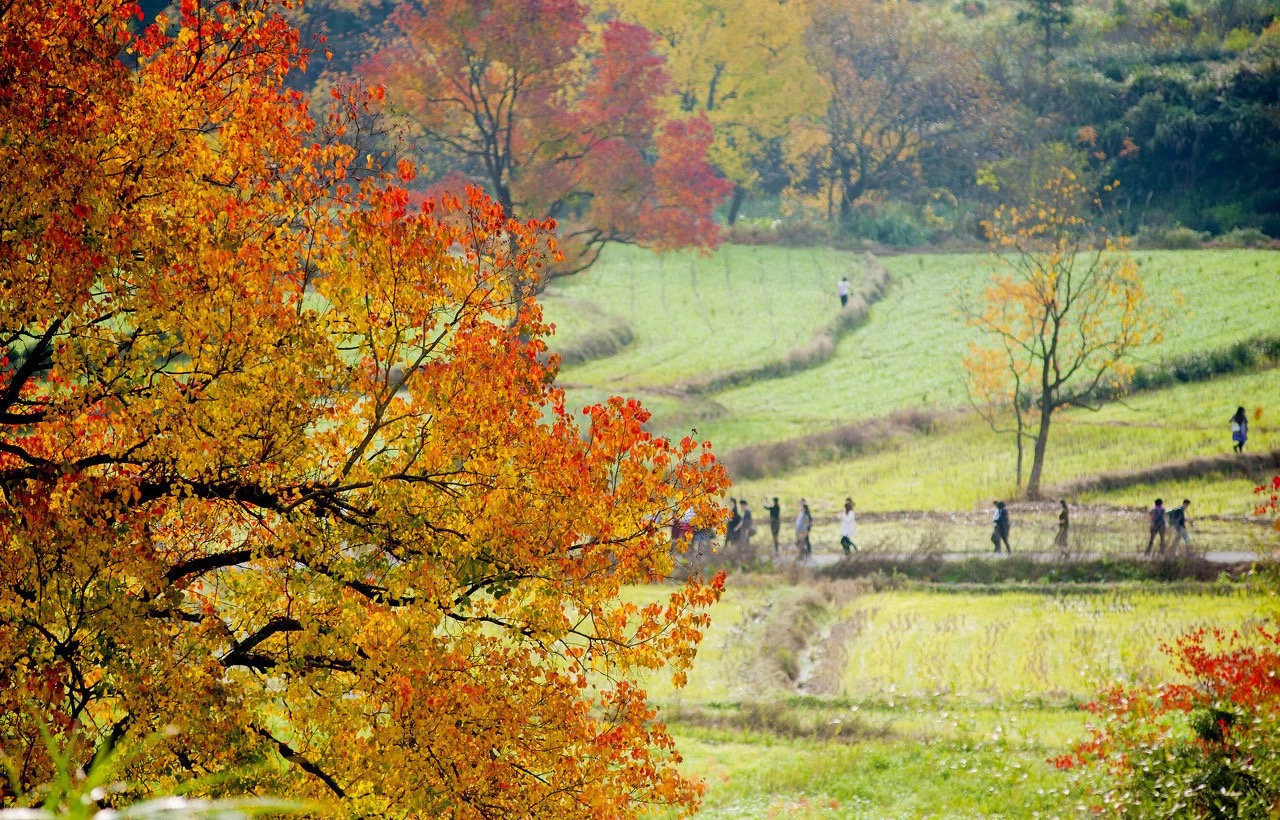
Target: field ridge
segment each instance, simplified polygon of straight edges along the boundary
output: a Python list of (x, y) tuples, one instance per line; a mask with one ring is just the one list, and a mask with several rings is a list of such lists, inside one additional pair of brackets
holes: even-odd
[(1045, 495), (1055, 497), (1119, 489), (1143, 484), (1199, 478), (1207, 476), (1237, 474), (1249, 477), (1268, 470), (1280, 469), (1280, 448), (1263, 453), (1229, 453), (1169, 462), (1138, 470), (1106, 472), (1064, 483), (1050, 489)]
[(852, 455), (862, 455), (896, 446), (906, 436), (930, 432), (941, 419), (955, 415), (955, 411), (937, 411), (909, 409), (874, 418), (861, 420), (819, 432), (776, 441), (747, 445), (729, 450), (718, 457), (733, 478), (747, 480), (759, 479), (781, 474), (793, 469)]
[(566, 367), (615, 355), (634, 343), (636, 336), (634, 328), (625, 318), (610, 313), (588, 299), (563, 300), (575, 308), (583, 315), (591, 318), (591, 330), (585, 332), (562, 347), (551, 351), (559, 355), (561, 366)]

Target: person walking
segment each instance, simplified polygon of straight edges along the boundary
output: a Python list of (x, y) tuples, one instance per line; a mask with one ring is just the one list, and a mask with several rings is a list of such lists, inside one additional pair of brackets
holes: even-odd
[(773, 497), (772, 501), (772, 505), (765, 505), (764, 508), (769, 514), (769, 525), (773, 543), (774, 554), (777, 554), (779, 550), (779, 537), (781, 517), (781, 510), (778, 497)]
[(1191, 544), (1187, 528), (1190, 522), (1187, 517), (1187, 513), (1190, 503), (1189, 499), (1183, 499), (1182, 505), (1169, 511), (1168, 520), (1173, 532), (1173, 540), (1172, 551), (1175, 555), (1180, 541), (1184, 546), (1186, 552), (1189, 556), (1191, 549)]
[(742, 546), (749, 549), (751, 545), (750, 540), (754, 529), (752, 512), (746, 499), (740, 499), (741, 518), (739, 528), (739, 540)]
[(1054, 541), (1054, 547), (1060, 552), (1066, 554), (1069, 550), (1068, 538), (1069, 520), (1069, 511), (1065, 498), (1060, 501), (1061, 508), (1058, 517), (1058, 529)]
[(1162, 499), (1157, 498), (1152, 509), (1148, 512), (1150, 536), (1146, 547), (1145, 554), (1150, 556), (1157, 534), (1159, 537), (1159, 553), (1163, 555), (1166, 545), (1166, 513)]
[(731, 506), (731, 516), (726, 531), (726, 544), (731, 545), (736, 543), (739, 536), (739, 531), (741, 523), (741, 516), (739, 511), (738, 500), (734, 498), (730, 498)]
[(1233, 451), (1237, 453), (1242, 453), (1247, 441), (1248, 431), (1248, 420), (1245, 410), (1241, 405), (1232, 417), (1230, 422), (1230, 426), (1233, 443)]
[(856, 516), (852, 499), (847, 497), (844, 502), (844, 511), (841, 517), (840, 528), (840, 543), (844, 554), (849, 555), (853, 551), (857, 551), (858, 549), (854, 540), (856, 536)]
[(850, 283), (847, 276), (843, 276), (839, 281), (837, 287), (837, 291), (842, 309), (847, 305), (850, 292)]
[(1012, 553), (1008, 538), (1011, 526), (1010, 518), (1004, 502), (998, 500), (994, 502), (995, 508), (993, 515), (993, 528), (991, 539), (996, 554), (1000, 553), (1000, 546), (1002, 541), (1007, 555)]
[(800, 502), (801, 507), (795, 522), (796, 544), (802, 559), (811, 555), (810, 531), (812, 526), (812, 517), (807, 502), (802, 498)]

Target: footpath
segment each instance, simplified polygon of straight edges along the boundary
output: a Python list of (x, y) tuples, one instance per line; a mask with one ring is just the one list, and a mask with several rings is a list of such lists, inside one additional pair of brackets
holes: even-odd
[[(810, 568), (819, 568), (831, 566), (845, 560), (857, 561), (861, 555), (881, 562), (898, 560), (908, 562), (925, 559), (955, 562), (976, 558), (996, 561), (1008, 558), (1010, 554), (974, 551), (929, 553), (913, 552), (858, 552), (846, 557), (842, 552), (819, 552), (800, 560), (793, 548), (772, 556), (766, 556), (774, 566), (781, 568), (795, 564)], [(1226, 550), (1192, 554), (1196, 557), (1212, 563), (1227, 565), (1247, 564), (1260, 560), (1257, 552), (1245, 550)], [(1130, 559), (1143, 556), (1130, 553), (1106, 552), (1072, 553), (1066, 561), (1083, 562), (1111, 559)], [(1013, 555), (1047, 563), (1060, 562), (1065, 559), (1057, 552), (1020, 552)], [(1154, 561), (1160, 560), (1162, 556), (1154, 555), (1149, 558)]]

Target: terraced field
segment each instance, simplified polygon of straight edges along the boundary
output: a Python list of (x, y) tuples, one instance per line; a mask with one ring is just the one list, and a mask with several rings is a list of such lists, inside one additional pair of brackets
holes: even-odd
[[(573, 319), (573, 305), (587, 301), (631, 323), (636, 338), (623, 352), (564, 369), (562, 381), (571, 385), (570, 400), (586, 404), (618, 391), (639, 395), (654, 413), (654, 429), (678, 436), (694, 429), (722, 452), (763, 443), (785, 441), (909, 409), (938, 415), (930, 431), (873, 441), (869, 452), (844, 453), (816, 448), (788, 470), (765, 463), (761, 477), (738, 481), (738, 494), (810, 499), (833, 508), (840, 496), (855, 494), (864, 510), (968, 510), (1014, 492), (1014, 451), (1010, 439), (992, 432), (967, 409), (960, 360), (970, 333), (953, 313), (958, 293), (980, 289), (994, 262), (988, 254), (904, 255), (881, 259), (894, 281), (865, 324), (839, 338), (827, 362), (715, 392), (693, 394), (653, 387), (783, 355), (833, 313), (835, 280), (849, 271), (857, 288), (863, 258), (841, 252), (730, 247), (710, 256), (655, 257), (628, 248), (611, 255), (596, 269), (551, 288), (549, 313)], [(1046, 470), (1047, 486), (1073, 486), (1097, 474), (1142, 470), (1228, 451), (1227, 418), (1238, 404), (1261, 413), (1251, 427), (1250, 451), (1280, 448), (1280, 370), (1259, 370), (1130, 395), (1098, 412), (1074, 411), (1056, 415)], [(1144, 352), (1139, 364), (1147, 367), (1280, 330), (1280, 252), (1207, 250), (1135, 252), (1153, 297), (1176, 311), (1164, 344)], [(1155, 496), (1196, 495), (1200, 515), (1245, 515), (1251, 512), (1253, 473), (1227, 473), (1168, 481), (1135, 481), (1114, 489), (1081, 491), (1073, 500), (1141, 507)]]
[[(877, 593), (851, 582), (783, 583), (742, 578), (712, 611), (713, 622), (686, 690), (674, 691), (664, 679), (654, 680), (649, 689), (674, 731), (688, 770), (707, 782), (705, 817), (769, 816), (907, 817), (997, 814), (1007, 816), (1070, 816), (1081, 799), (1080, 782), (1045, 762), (1082, 736), (1086, 717), (1078, 708), (1105, 680), (1148, 681), (1174, 679), (1160, 641), (1184, 629), (1211, 623), (1232, 629), (1274, 612), (1274, 602), (1227, 585), (1177, 591), (1122, 586), (1108, 591), (1040, 593), (944, 592), (907, 589)], [(643, 600), (645, 589), (630, 591)]]

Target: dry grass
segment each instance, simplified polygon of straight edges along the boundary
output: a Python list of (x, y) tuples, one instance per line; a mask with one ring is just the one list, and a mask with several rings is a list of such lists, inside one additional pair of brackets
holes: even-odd
[(777, 475), (796, 468), (878, 451), (899, 443), (902, 436), (932, 432), (944, 414), (922, 409), (908, 409), (878, 418), (868, 419), (810, 435), (742, 447), (723, 453), (720, 458), (734, 479), (748, 480)]

